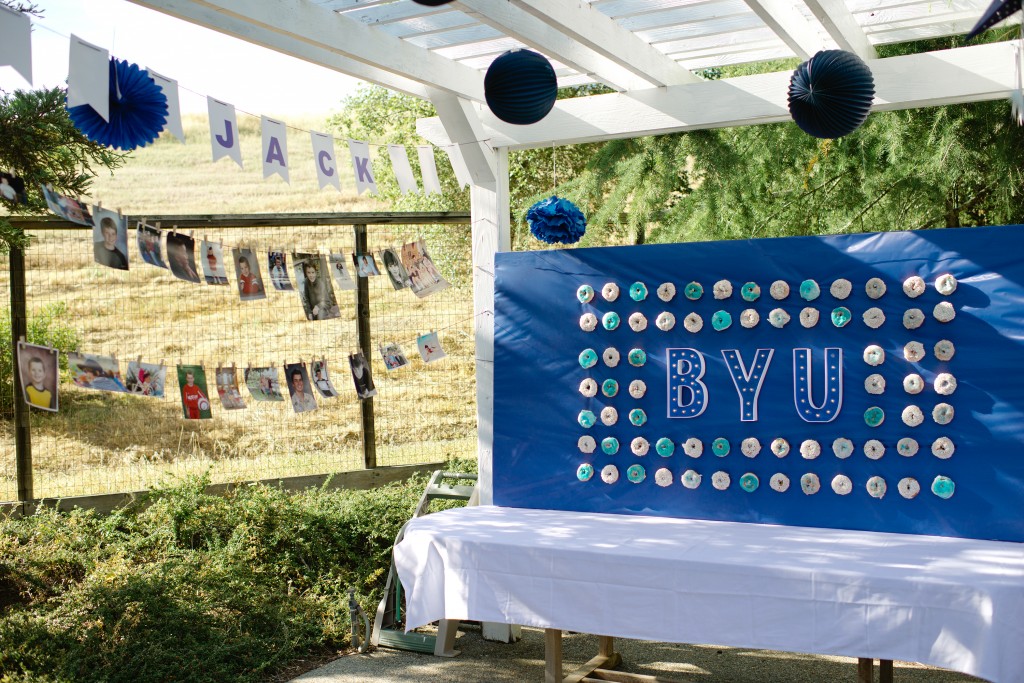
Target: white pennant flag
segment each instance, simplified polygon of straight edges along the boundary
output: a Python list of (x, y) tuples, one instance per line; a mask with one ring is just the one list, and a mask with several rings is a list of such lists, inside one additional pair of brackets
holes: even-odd
[(167, 99), (168, 110), (167, 119), (164, 130), (169, 132), (184, 144), (185, 140), (181, 115), (177, 80), (169, 78), (159, 74), (151, 69), (147, 69), (149, 74), (157, 85), (161, 87), (163, 93)]
[(212, 152), (214, 162), (226, 156), (234, 160), (239, 166), (243, 168), (238, 130), (234, 106), (208, 97), (208, 106)]
[(335, 154), (334, 140), (332, 136), (311, 130), (312, 147), (315, 165), (320, 189), (332, 184), (340, 193), (340, 181)]
[(290, 184), (288, 168), (287, 151), (287, 131), (284, 123), (261, 115), (262, 147), (263, 173), (265, 179), (276, 173)]
[(454, 172), (460, 188), (473, 184), (471, 175), (460, 148), (456, 143), (445, 147), (444, 148), (449, 157)]
[(69, 109), (76, 106), (88, 105), (106, 121), (109, 121), (109, 97), (110, 77), (109, 54), (107, 50), (86, 42), (72, 34), (70, 38), (69, 67), (67, 98), (67, 105)]
[(388, 152), (397, 181), (402, 194), (412, 193), (419, 194), (419, 189), (414, 177), (407, 151), (404, 145), (392, 144), (388, 144)]
[(349, 139), (348, 144), (354, 170), (358, 194), (361, 194), (368, 189), (372, 194), (377, 194), (377, 188), (375, 179), (373, 173), (368, 142)]
[(441, 188), (437, 173), (433, 150), (433, 147), (429, 145), (419, 145), (417, 149), (425, 194), (435, 193), (441, 194)]
[(31, 86), (32, 82), (31, 37), (31, 23), (28, 14), (0, 5), (0, 66), (11, 65)]

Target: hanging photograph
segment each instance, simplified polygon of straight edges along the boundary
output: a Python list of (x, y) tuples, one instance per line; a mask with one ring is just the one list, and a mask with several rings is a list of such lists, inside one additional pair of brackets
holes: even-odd
[(120, 270), (129, 270), (128, 255), (127, 221), (124, 217), (106, 209), (96, 208), (93, 215), (93, 233), (94, 255), (95, 262), (104, 266)]
[(314, 411), (318, 408), (313, 394), (307, 371), (303, 363), (285, 364), (284, 369), (293, 408), (296, 413)]
[(332, 319), (340, 317), (340, 309), (337, 303), (330, 278), (325, 275), (328, 268), (326, 257), (319, 254), (295, 253), (293, 257), (296, 279), (298, 285), (300, 297), (307, 320), (321, 320)]
[(201, 259), (204, 276), (207, 284), (214, 285), (228, 285), (228, 279), (221, 244), (203, 240), (200, 249)]
[(240, 299), (244, 301), (263, 299), (266, 295), (256, 256), (252, 250), (247, 248), (234, 248), (232, 252), (235, 265)]
[(329, 254), (329, 265), (336, 284), (340, 290), (355, 290), (356, 284), (347, 267), (345, 258), (343, 254)]
[(336, 397), (338, 394), (330, 380), (328, 373), (327, 363), (324, 358), (319, 360), (314, 360), (311, 364), (311, 369), (315, 386), (322, 396), (328, 398)]
[(68, 370), (74, 384), (82, 388), (115, 392), (125, 392), (126, 388), (121, 378), (119, 366), (117, 360), (113, 357), (71, 352), (67, 354), (68, 364)]
[(268, 267), (272, 286), (279, 291), (292, 291), (293, 287), (288, 275), (286, 254), (282, 251), (270, 251), (268, 254)]
[(165, 389), (166, 367), (162, 365), (147, 363), (136, 360), (129, 362), (124, 383), (126, 387), (127, 392), (135, 395), (158, 398), (163, 398)]
[(413, 293), (422, 298), (449, 287), (449, 283), (444, 280), (427, 251), (423, 239), (402, 246), (402, 262), (409, 276)]
[(23, 178), (7, 172), (0, 172), (0, 198), (14, 204), (27, 204), (28, 200)]
[(353, 253), (353, 260), (357, 277), (364, 277), (378, 276), (380, 273), (372, 253), (361, 254)]
[(169, 266), (172, 273), (178, 278), (189, 282), (198, 283), (202, 281), (198, 273), (194, 255), (195, 243), (192, 237), (182, 234), (171, 232), (166, 236), (166, 247)]
[(41, 185), (42, 192), (49, 208), (56, 215), (74, 223), (91, 227), (93, 226), (92, 218), (86, 206), (77, 200), (57, 193), (49, 185)]
[(144, 262), (151, 265), (162, 268), (167, 268), (162, 256), (161, 231), (154, 227), (139, 222), (137, 228), (137, 246), (141, 257)]
[(388, 248), (381, 251), (381, 257), (390, 280), (394, 289), (398, 290), (407, 288), (411, 286), (411, 282), (409, 276), (402, 263), (398, 250), (394, 248)]
[(245, 382), (251, 396), (257, 402), (271, 401), (283, 401), (278, 375), (277, 367), (251, 367), (244, 370)]
[(204, 368), (200, 365), (177, 365), (177, 373), (181, 394), (181, 399), (184, 417), (189, 420), (212, 419), (211, 405), (208, 396), (207, 385)]
[(236, 367), (218, 367), (215, 372), (216, 385), (218, 394), (222, 404), (226, 410), (233, 410), (244, 409), (247, 407), (245, 401), (241, 395), (237, 381), (237, 376)]
[(360, 352), (349, 356), (351, 371), (356, 391), (359, 398), (364, 399), (369, 398), (377, 394), (372, 378), (369, 364), (366, 358)]
[(58, 409), (58, 351), (52, 348), (19, 341), (17, 347), (17, 354), (24, 399), (29, 406), (55, 413)]
[(390, 371), (404, 367), (410, 363), (400, 345), (396, 343), (390, 343), (388, 344), (379, 346), (379, 350), (387, 370)]
[(447, 355), (441, 346), (437, 332), (431, 332), (417, 338), (417, 345), (421, 356), (424, 362), (427, 363), (443, 358)]

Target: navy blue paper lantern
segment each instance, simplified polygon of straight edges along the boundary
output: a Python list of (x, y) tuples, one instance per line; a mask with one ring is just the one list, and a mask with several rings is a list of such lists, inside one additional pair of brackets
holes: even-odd
[(548, 60), (538, 53), (528, 50), (511, 50), (497, 57), (487, 70), (484, 81), (485, 99), (491, 111), (501, 120), (511, 124), (524, 125), (535, 123), (544, 118), (552, 108), (557, 96), (557, 79), (553, 68)]
[(1022, 9), (1022, 0), (994, 0), (986, 10), (982, 16), (966, 37), (968, 41), (980, 33), (990, 28), (1006, 19), (1014, 13)]
[(853, 53), (839, 50), (827, 50), (819, 52), (798, 67), (792, 75), (788, 95), (790, 112), (794, 121), (803, 131), (817, 138), (832, 139), (842, 137), (857, 129), (867, 119), (875, 92), (872, 73), (867, 65)]
[(167, 97), (145, 70), (139, 68), (136, 64), (110, 58), (110, 68), (109, 121), (105, 121), (90, 105), (79, 105), (68, 109), (72, 122), (88, 139), (103, 145), (129, 151), (152, 142), (164, 128), (168, 113)]
[(452, 2), (452, 0), (414, 0), (415, 3), (427, 6), (438, 6)]
[(569, 244), (578, 242), (585, 232), (586, 224), (585, 217), (578, 207), (570, 201), (556, 196), (535, 203), (528, 210), (526, 216), (531, 232), (537, 239), (550, 244), (559, 243)]

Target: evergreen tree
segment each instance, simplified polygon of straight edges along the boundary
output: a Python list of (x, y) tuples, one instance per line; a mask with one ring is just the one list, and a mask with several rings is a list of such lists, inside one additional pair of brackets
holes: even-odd
[[(0, 90), (0, 170), (22, 178), (25, 183), (27, 202), (23, 203), (0, 198), (0, 251), (5, 251), (12, 245), (25, 245), (26, 236), (11, 225), (6, 216), (42, 214), (47, 208), (39, 186), (49, 183), (59, 193), (75, 196), (87, 193), (98, 168), (113, 170), (122, 164), (127, 155), (116, 152), (89, 140), (74, 126), (65, 108), (66, 92), (60, 87), (30, 91), (16, 90), (13, 94)], [(34, 4), (9, 0), (0, 0), (4, 6), (35, 15), (41, 14)]]

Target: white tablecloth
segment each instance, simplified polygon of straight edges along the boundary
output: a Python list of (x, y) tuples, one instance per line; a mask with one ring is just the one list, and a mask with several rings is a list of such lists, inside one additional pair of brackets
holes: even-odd
[(637, 516), (612, 515), (485, 506), (448, 510), (412, 520), (395, 552), (395, 562), (407, 596), (407, 625), (411, 628), (443, 618), (500, 622), (665, 642), (684, 642), (912, 661), (954, 669), (1001, 683), (1024, 681), (1024, 544), (938, 537)]

